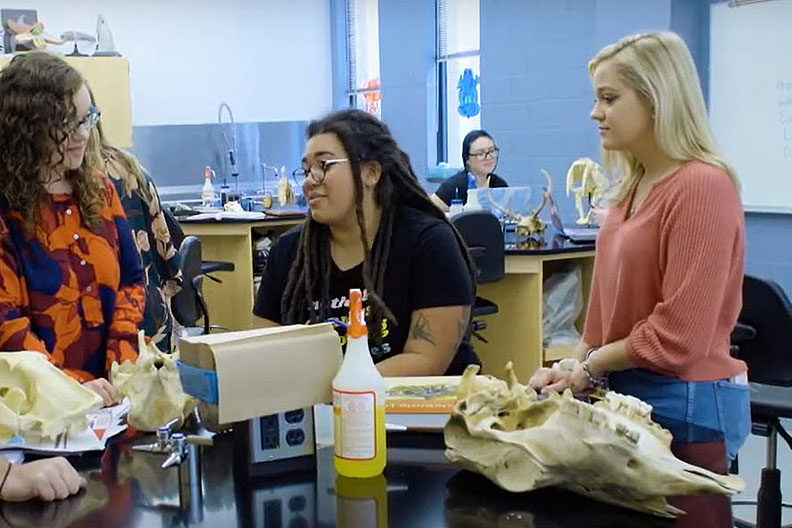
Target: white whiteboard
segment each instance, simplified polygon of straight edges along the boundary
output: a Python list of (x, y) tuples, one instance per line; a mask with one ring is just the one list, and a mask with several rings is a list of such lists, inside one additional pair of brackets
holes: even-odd
[(728, 2), (711, 5), (710, 48), (710, 113), (714, 131), (721, 150), (737, 171), (743, 187), (743, 202), (747, 210), (792, 213), (792, 0), (773, 0), (729, 8)]

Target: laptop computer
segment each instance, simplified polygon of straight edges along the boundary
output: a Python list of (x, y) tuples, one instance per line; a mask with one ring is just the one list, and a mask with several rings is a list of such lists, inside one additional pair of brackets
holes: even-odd
[(560, 235), (575, 243), (585, 244), (595, 242), (599, 227), (564, 227), (558, 212), (557, 206), (551, 194), (548, 194), (548, 204), (550, 212), (550, 216), (551, 222)]

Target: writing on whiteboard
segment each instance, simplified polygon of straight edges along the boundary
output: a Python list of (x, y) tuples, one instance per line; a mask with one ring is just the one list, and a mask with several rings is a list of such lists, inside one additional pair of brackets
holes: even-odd
[(781, 129), (781, 133), (784, 156), (787, 159), (792, 159), (792, 81), (783, 81), (781, 80), (777, 82), (779, 122)]

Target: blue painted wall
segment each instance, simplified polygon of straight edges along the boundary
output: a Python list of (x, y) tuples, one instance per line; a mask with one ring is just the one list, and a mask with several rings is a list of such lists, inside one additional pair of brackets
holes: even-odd
[(416, 174), (421, 177), (425, 174), (428, 163), (434, 164), (434, 158), (429, 162), (429, 112), (434, 113), (434, 91), (433, 87), (435, 56), (435, 2), (427, 0), (401, 0), (397, 1), (379, 0), (380, 65), (382, 101), (381, 102), (382, 118), (404, 151), (409, 155)]

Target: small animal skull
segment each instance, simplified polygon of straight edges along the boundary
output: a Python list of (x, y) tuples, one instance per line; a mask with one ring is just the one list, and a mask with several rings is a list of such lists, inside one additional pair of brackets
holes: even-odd
[(457, 402), (445, 429), (446, 455), (449, 459), (483, 475), (506, 490), (520, 492), (550, 486), (561, 487), (595, 499), (660, 516), (673, 517), (684, 512), (667, 504), (666, 496), (700, 494), (733, 494), (743, 490), (743, 483), (738, 477), (719, 475), (679, 460), (670, 452), (671, 434), (650, 419), (651, 406), (633, 397), (607, 392), (594, 404), (575, 399), (569, 390), (562, 395), (552, 392), (542, 401), (533, 389), (519, 383), (509, 364), (506, 369), (509, 383), (489, 376), (476, 376), (478, 366), (467, 367), (460, 383)]
[(164, 354), (155, 345), (146, 343), (141, 330), (139, 337), (139, 356), (135, 364), (127, 360), (121, 366), (115, 361), (111, 367), (111, 381), (122, 395), (129, 397), (131, 405), (127, 421), (139, 430), (146, 431), (154, 431), (158, 427), (177, 418), (176, 428), (180, 427), (184, 419), (195, 408), (196, 400), (183, 392), (176, 361), (179, 354)]

